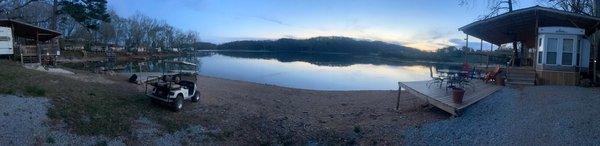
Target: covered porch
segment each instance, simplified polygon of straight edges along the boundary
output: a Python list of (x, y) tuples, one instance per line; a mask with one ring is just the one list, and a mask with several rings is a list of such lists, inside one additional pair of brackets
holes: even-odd
[[(596, 36), (597, 29), (600, 25), (600, 18), (591, 16), (585, 15), (538, 6), (535, 6), (506, 13), (490, 18), (477, 21), (464, 26), (458, 29), (466, 34), (496, 45), (508, 44), (514, 51), (509, 65), (507, 77), (509, 83), (524, 84), (578, 85), (583, 79), (588, 78), (593, 82), (597, 81), (596, 62), (598, 55), (598, 42)], [(588, 40), (592, 42), (590, 47), (586, 51), (582, 44), (583, 40)], [(577, 31), (578, 34), (571, 38), (565, 36), (568, 31)], [(549, 48), (545, 52), (543, 48)]]
[(20, 58), (21, 63), (40, 63), (51, 60), (56, 57), (59, 53), (59, 47), (56, 41), (50, 41), (62, 34), (58, 32), (53, 30), (43, 28), (26, 23), (14, 20), (6, 19), (0, 21), (0, 26), (5, 27), (11, 28), (12, 32), (15, 51), (14, 56)]

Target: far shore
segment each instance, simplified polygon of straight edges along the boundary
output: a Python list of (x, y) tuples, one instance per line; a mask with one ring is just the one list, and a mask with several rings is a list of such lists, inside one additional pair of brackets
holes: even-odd
[[(173, 57), (184, 56), (194, 55), (194, 52), (139, 52), (135, 53), (125, 52), (116, 52), (116, 61), (129, 61), (142, 60), (157, 59), (161, 59)], [(107, 53), (103, 52), (86, 52), (85, 55), (80, 51), (76, 52), (70, 52), (63, 55), (58, 56), (56, 61), (60, 63), (72, 63), (87, 62), (102, 61), (107, 60)]]

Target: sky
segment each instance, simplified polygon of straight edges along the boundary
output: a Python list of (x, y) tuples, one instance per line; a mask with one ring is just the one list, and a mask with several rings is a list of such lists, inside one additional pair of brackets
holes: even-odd
[[(161, 20), (183, 30), (192, 30), (198, 32), (202, 41), (218, 44), (238, 40), (255, 40), (289, 38), (302, 39), (319, 36), (342, 36), (360, 39), (383, 41), (430, 51), (449, 45), (461, 46), (465, 45), (464, 39), (466, 35), (459, 31), (458, 28), (475, 21), (482, 15), (489, 13), (487, 6), (487, 0), (471, 0), (469, 5), (459, 7), (459, 0), (165, 0), (108, 0), (109, 8), (115, 10), (121, 17), (127, 17), (139, 13)], [(520, 0), (514, 5), (516, 9), (538, 5), (540, 0)], [(469, 46), (477, 46), (472, 48), (479, 49), (479, 40), (471, 37)], [(484, 49), (490, 49), (489, 43), (484, 43)]]

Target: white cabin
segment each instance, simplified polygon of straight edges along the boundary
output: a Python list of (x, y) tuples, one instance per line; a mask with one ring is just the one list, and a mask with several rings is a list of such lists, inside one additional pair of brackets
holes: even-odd
[(12, 29), (8, 27), (0, 27), (0, 55), (12, 55), (14, 52), (13, 48), (13, 44)]
[(583, 70), (587, 70), (589, 66), (590, 48), (591, 45), (589, 40), (585, 38), (585, 30), (571, 27), (540, 27), (538, 31), (538, 47), (536, 55), (537, 66), (539, 69), (552, 70), (574, 70), (578, 68)]

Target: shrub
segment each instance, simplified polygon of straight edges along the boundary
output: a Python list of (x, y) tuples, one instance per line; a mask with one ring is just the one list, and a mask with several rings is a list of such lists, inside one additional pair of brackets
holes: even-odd
[(25, 92), (30, 95), (39, 96), (44, 96), (46, 93), (45, 89), (41, 87), (37, 86), (25, 86)]

